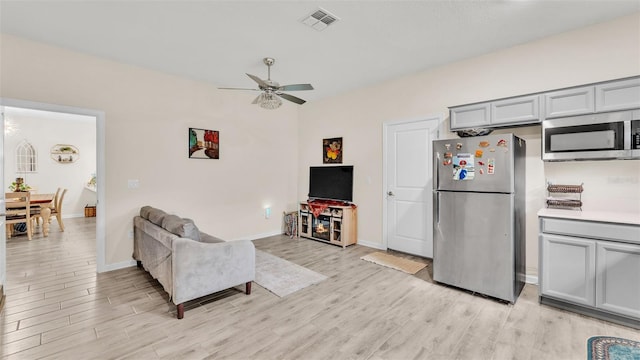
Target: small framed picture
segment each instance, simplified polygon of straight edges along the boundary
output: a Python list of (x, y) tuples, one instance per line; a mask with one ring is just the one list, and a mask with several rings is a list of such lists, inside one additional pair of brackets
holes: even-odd
[(323, 139), (323, 164), (334, 163), (342, 163), (343, 147), (343, 143), (342, 138), (331, 138), (327, 139)]
[(189, 158), (202, 159), (219, 159), (219, 131), (194, 128), (189, 128), (188, 143), (188, 148)]

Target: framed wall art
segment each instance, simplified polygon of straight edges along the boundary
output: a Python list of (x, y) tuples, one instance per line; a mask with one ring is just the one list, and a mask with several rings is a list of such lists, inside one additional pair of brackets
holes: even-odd
[(194, 128), (189, 128), (188, 141), (188, 148), (189, 158), (202, 159), (219, 159), (219, 131)]
[(342, 138), (331, 138), (327, 139), (323, 139), (323, 164), (334, 163), (342, 163), (343, 147), (343, 143)]

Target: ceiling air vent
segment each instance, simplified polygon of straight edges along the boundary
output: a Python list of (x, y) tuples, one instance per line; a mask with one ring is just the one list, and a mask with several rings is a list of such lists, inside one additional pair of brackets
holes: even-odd
[(313, 28), (318, 31), (324, 30), (325, 28), (339, 20), (340, 19), (336, 16), (321, 8), (318, 8), (309, 15), (302, 19), (301, 22)]

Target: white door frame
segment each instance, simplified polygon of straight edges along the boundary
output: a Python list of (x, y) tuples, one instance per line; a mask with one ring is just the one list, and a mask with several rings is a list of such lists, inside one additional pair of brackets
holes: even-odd
[(5, 98), (0, 98), (0, 105), (3, 106), (45, 111), (65, 113), (89, 116), (96, 118), (96, 147), (97, 183), (101, 185), (97, 187), (96, 242), (96, 267), (98, 273), (107, 271), (105, 262), (106, 246), (105, 241), (106, 237), (105, 218), (106, 199), (105, 194), (106, 175), (105, 148), (105, 115), (104, 111), (38, 102)]
[(382, 228), (382, 245), (385, 250), (388, 249), (388, 212), (387, 191), (388, 187), (387, 172), (388, 166), (387, 159), (388, 145), (387, 140), (389, 128), (395, 125), (406, 124), (418, 122), (424, 122), (436, 120), (438, 125), (437, 138), (439, 137), (441, 127), (445, 118), (442, 114), (437, 115), (429, 115), (424, 117), (401, 120), (392, 120), (383, 122), (383, 167), (382, 172), (383, 176), (381, 197), (382, 196), (383, 211)]

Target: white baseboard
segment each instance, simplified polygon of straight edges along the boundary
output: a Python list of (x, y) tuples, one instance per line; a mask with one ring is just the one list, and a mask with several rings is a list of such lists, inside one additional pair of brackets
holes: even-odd
[(358, 239), (357, 242), (358, 245), (364, 246), (376, 249), (383, 250), (387, 250), (387, 248), (381, 244), (379, 243), (367, 242), (369, 241)]
[(84, 217), (84, 216), (83, 212), (82, 214), (66, 214), (62, 216), (63, 219), (72, 218), (77, 218)]
[(250, 235), (230, 240), (228, 241), (245, 240), (255, 240), (259, 239), (274, 236), (283, 234), (282, 233), (281, 229), (276, 231), (269, 232), (258, 234)]
[(536, 275), (526, 275), (525, 278), (525, 282), (529, 284), (532, 284), (537, 285), (538, 283), (538, 276)]
[(117, 263), (105, 265), (104, 270), (101, 272), (105, 272), (117, 270), (129, 267), (135, 266), (138, 265), (136, 261), (132, 259), (132, 260), (125, 261)]

